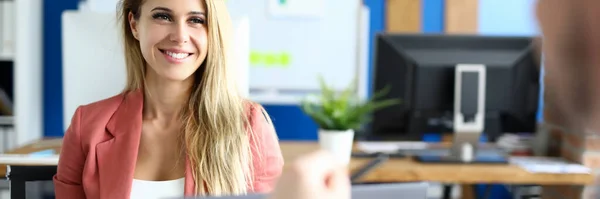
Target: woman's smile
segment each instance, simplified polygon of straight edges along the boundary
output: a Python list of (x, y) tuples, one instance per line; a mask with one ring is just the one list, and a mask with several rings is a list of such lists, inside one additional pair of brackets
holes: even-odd
[(163, 55), (168, 62), (177, 64), (187, 62), (185, 61), (192, 60), (188, 58), (191, 58), (194, 53), (190, 53), (185, 51), (174, 49), (159, 49), (159, 50)]

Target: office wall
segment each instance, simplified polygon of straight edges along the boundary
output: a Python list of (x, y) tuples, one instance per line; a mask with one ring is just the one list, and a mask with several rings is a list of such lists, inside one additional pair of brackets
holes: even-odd
[(504, 0), (500, 1), (496, 0), (479, 0), (479, 33), (491, 35), (525, 35), (529, 36), (538, 34), (538, 30), (535, 19), (534, 6), (536, 0)]
[[(46, 0), (44, 4), (44, 111), (44, 131), (46, 136), (62, 136), (64, 128), (62, 124), (62, 80), (61, 73), (62, 67), (60, 39), (60, 13), (66, 9), (76, 9), (79, 0), (64, 0), (59, 4)], [(537, 32), (531, 11), (534, 0), (480, 0), (479, 4), (478, 31), (483, 34), (508, 35), (531, 35)], [(297, 106), (263, 104), (271, 116), (281, 139), (286, 140), (315, 140), (317, 136), (317, 127), (307, 116), (303, 114)], [(444, 31), (444, 0), (421, 0), (421, 32), (430, 33), (440, 33)], [(385, 30), (385, 0), (364, 0), (364, 4), (370, 8), (370, 35), (371, 41), (375, 34)], [(370, 47), (369, 64), (372, 59), (372, 41)]]

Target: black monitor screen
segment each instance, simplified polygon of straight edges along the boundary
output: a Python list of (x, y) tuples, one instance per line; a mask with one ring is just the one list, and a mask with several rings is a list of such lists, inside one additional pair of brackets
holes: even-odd
[(453, 132), (452, 122), (453, 118), (455, 75), (455, 65), (460, 64), (482, 64), (486, 66), (485, 123), (485, 133), (489, 135), (495, 135), (506, 132), (535, 132), (539, 86), (539, 61), (532, 47), (532, 37), (501, 37), (485, 36), (381, 34), (377, 37), (373, 83), (375, 92), (387, 86), (392, 88), (385, 98), (398, 98), (402, 99), (402, 104), (374, 112), (373, 121), (369, 126), (371, 134), (411, 136), (418, 139), (422, 133), (440, 133)]
[(13, 62), (5, 61), (0, 61), (0, 116), (7, 115), (12, 115), (12, 111), (14, 102), (14, 94), (13, 90), (14, 86), (13, 69)]

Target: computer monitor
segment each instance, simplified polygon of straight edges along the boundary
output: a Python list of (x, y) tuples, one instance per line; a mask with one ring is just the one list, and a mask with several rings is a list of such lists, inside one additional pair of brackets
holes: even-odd
[[(466, 142), (477, 147), (481, 133), (485, 133), (491, 140), (503, 133), (512, 132), (535, 132), (539, 87), (539, 62), (534, 50), (531, 37), (514, 37), (462, 35), (392, 34), (377, 34), (374, 64), (373, 90), (376, 92), (389, 86), (390, 90), (383, 98), (398, 98), (402, 100), (401, 104), (375, 111), (370, 126), (371, 135), (387, 137), (397, 136), (412, 139), (421, 138), (424, 133), (455, 133), (455, 146), (460, 142)], [(458, 146), (461, 150), (463, 145)]]
[(0, 61), (0, 116), (12, 116), (14, 107), (14, 90), (13, 65), (12, 61)]

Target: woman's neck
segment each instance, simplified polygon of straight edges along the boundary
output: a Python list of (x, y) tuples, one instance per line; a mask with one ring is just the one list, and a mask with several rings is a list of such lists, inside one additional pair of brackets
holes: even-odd
[(170, 123), (178, 119), (180, 111), (185, 105), (188, 100), (191, 90), (193, 79), (191, 78), (181, 81), (172, 81), (161, 78), (154, 74), (148, 74), (146, 78), (144, 104), (143, 116), (145, 120), (156, 120)]

